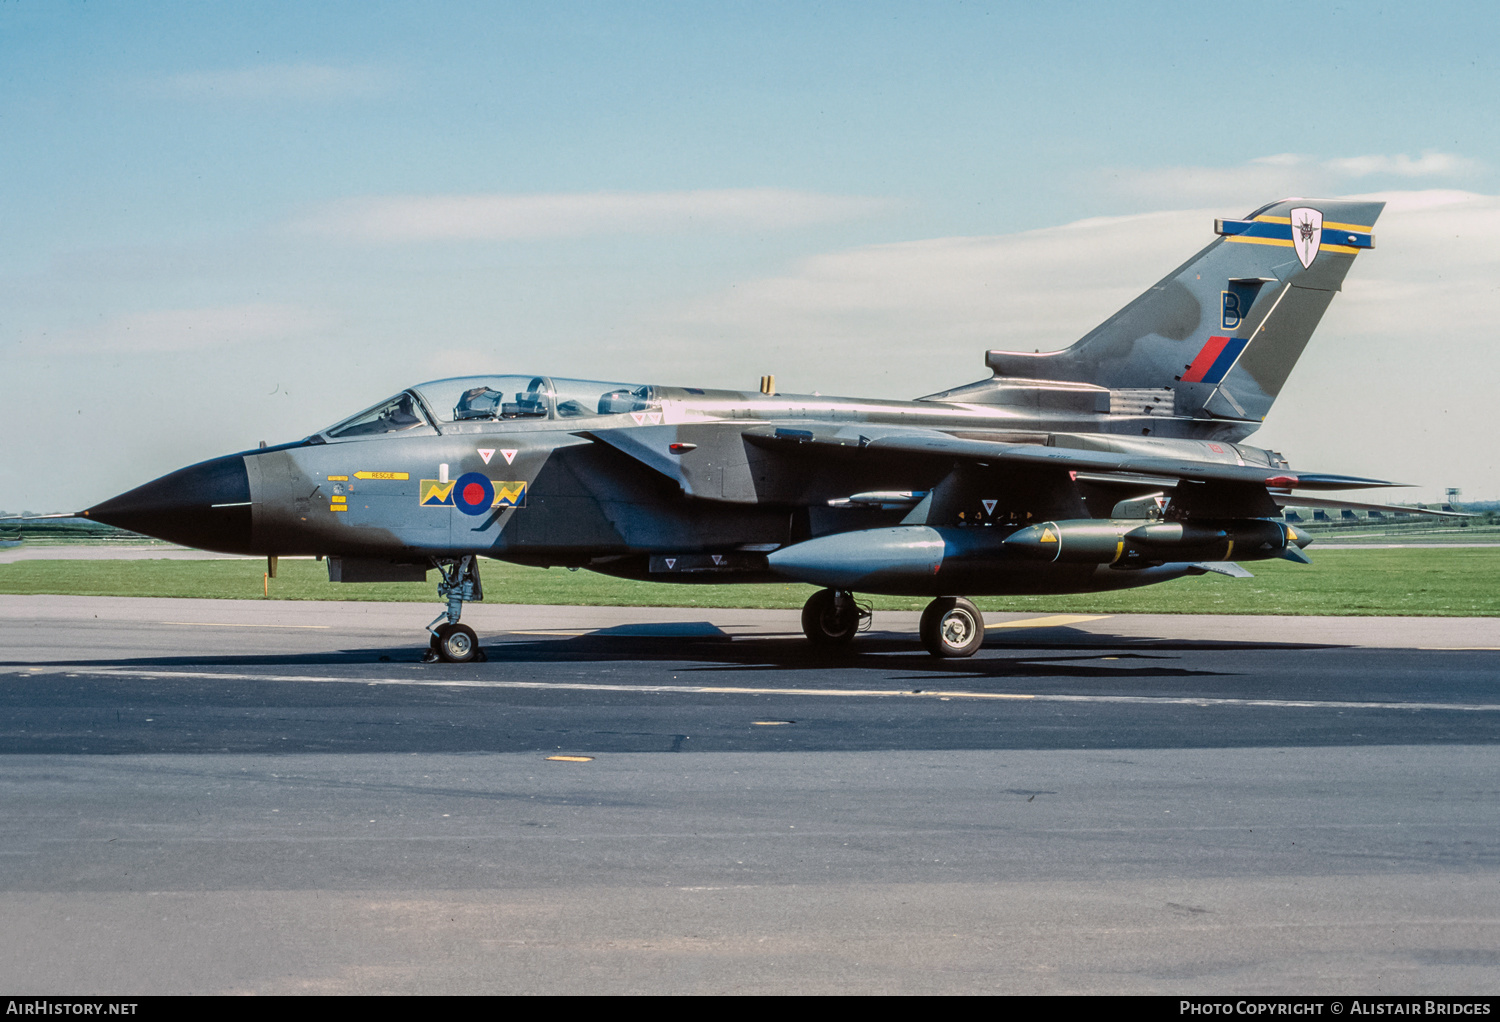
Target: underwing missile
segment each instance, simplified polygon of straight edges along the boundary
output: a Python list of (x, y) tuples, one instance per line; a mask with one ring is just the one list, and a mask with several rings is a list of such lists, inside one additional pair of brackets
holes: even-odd
[(1299, 551), (1311, 541), (1290, 526), (1266, 519), (1243, 519), (1224, 521), (1186, 521), (1141, 523), (1137, 520), (1096, 520), (1084, 519), (1042, 523), (1020, 529), (1004, 539), (1004, 547), (1039, 561), (1096, 564), (1122, 564), (1203, 561), (1255, 560), (1282, 557), (1304, 560)]

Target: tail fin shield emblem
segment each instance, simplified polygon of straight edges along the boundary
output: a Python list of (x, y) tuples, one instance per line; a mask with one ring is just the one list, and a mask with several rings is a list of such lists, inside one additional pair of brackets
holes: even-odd
[(1323, 215), (1319, 210), (1306, 207), (1298, 207), (1290, 211), (1293, 246), (1299, 260), (1305, 269), (1310, 268), (1319, 251), (1322, 239)]

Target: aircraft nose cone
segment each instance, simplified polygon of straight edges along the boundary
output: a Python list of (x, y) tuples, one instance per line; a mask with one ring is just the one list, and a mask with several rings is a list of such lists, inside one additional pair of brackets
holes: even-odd
[(229, 553), (251, 553), (251, 501), (248, 475), (242, 455), (231, 455), (183, 468), (101, 503), (81, 513), (89, 519), (183, 545)]

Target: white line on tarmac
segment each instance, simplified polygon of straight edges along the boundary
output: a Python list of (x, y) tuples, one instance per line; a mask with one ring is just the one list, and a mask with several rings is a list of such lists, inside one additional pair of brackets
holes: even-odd
[(1180, 705), (1202, 707), (1284, 708), (1488, 712), (1500, 711), (1500, 705), (1423, 702), (1375, 702), (1222, 698), (1218, 697), (994, 693), (963, 690), (836, 689), (616, 684), (467, 679), (414, 679), (141, 670), (114, 668), (82, 669), (50, 666), (28, 668), (34, 677), (39, 673), (142, 678), (307, 683), (544, 690), (649, 694), (766, 695), (796, 697), (867, 698), (898, 697), (947, 700), (955, 699), (1147, 705)]

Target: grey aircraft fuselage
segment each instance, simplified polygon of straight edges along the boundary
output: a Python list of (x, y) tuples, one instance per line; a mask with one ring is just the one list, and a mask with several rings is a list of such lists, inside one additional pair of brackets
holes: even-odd
[(86, 517), (193, 546), (244, 554), (327, 556), (335, 581), (415, 580), (433, 566), (443, 572), (448, 624), (434, 630), (434, 650), (448, 660), (474, 656), (474, 633), (457, 623), (463, 600), (483, 598), (474, 559), (485, 556), (530, 565), (580, 567), (625, 577), (680, 582), (797, 580), (824, 587), (804, 608), (803, 626), (812, 640), (841, 644), (858, 628), (854, 592), (935, 596), (922, 624), (923, 640), (938, 655), (969, 656), (982, 638), (982, 617), (963, 595), (1117, 590), (1210, 571), (1246, 575), (1233, 561), (1280, 557), (1305, 562), (1306, 539), (1280, 518), (1294, 491), (1391, 485), (1383, 481), (1296, 471), (1278, 454), (1240, 442), (1260, 425), (1358, 253), (1374, 246), (1370, 230), (1383, 204), (1359, 200), (1282, 200), (1235, 220), (1215, 221), (1216, 240), (1071, 347), (1049, 353), (988, 352), (993, 378), (912, 401), (869, 400), (515, 376), (466, 377), (420, 384), (304, 440), (193, 465), (79, 513)]
[[(582, 567), (620, 576), (679, 582), (774, 581), (786, 578), (767, 569), (765, 553), (818, 536), (926, 521), (920, 500), (952, 473), (952, 463), (919, 455), (879, 453), (859, 441), (883, 427), (931, 430), (992, 442), (1174, 456), (1229, 465), (1286, 466), (1273, 452), (1220, 440), (1171, 438), (1171, 433), (1195, 426), (1165, 414), (1111, 413), (1107, 389), (1053, 386), (1039, 399), (1033, 387), (1021, 407), (929, 401), (886, 401), (646, 386), (637, 411), (556, 418), (551, 406), (539, 417), (441, 422), (430, 412), (404, 430), (339, 438), (337, 426), (302, 442), (249, 451), (205, 464), (233, 476), (243, 464), (246, 489), (210, 493), (200, 507), (194, 544), (233, 553), (275, 556), (313, 555), (419, 565), (475, 553), (526, 565)], [(934, 596), (961, 584), (965, 593), (1066, 592), (1135, 586), (1187, 573), (1187, 565), (1124, 573), (1099, 565), (1062, 565), (1007, 558), (1003, 568), (988, 557), (957, 577), (906, 579), (867, 590)], [(997, 478), (994, 495), (976, 489), (970, 504), (936, 525), (1009, 531), (1042, 519), (1051, 506), (1015, 507)], [(140, 514), (101, 505), (90, 516), (150, 532), (154, 504), (193, 494), (201, 465), (154, 483)], [(484, 514), (464, 514), (451, 495), (423, 504), (423, 492), (472, 474), (488, 478), (497, 495)], [(1160, 482), (1099, 482), (1095, 494), (1084, 481), (1085, 504), (1107, 515), (1120, 500), (1161, 490)], [(799, 458), (798, 433), (807, 425), (845, 433), (843, 458)], [(758, 447), (750, 430), (768, 431), (781, 444)], [(988, 514), (983, 501), (1000, 499)]]

